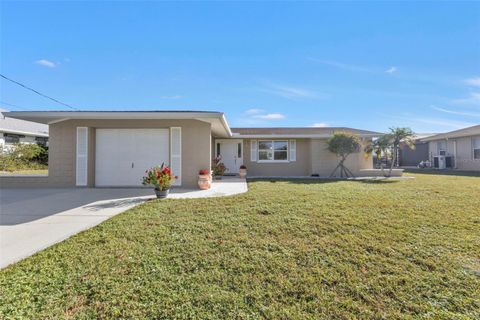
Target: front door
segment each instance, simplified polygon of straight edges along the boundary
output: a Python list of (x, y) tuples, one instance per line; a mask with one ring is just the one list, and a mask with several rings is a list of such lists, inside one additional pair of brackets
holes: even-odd
[(222, 160), (221, 161), (226, 167), (225, 175), (234, 174), (238, 174), (240, 166), (243, 164), (243, 141), (240, 139), (220, 139), (216, 140), (215, 147), (215, 152), (216, 156), (220, 156)]

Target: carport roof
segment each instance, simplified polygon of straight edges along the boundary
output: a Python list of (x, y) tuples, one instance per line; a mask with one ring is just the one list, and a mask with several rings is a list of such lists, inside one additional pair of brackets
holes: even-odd
[(223, 112), (207, 111), (168, 111), (162, 110), (160, 111), (15, 111), (3, 113), (8, 117), (13, 118), (41, 123), (48, 124), (52, 124), (73, 119), (150, 119), (192, 119), (211, 123), (212, 127), (212, 132), (215, 136), (224, 137), (231, 137), (232, 134)]

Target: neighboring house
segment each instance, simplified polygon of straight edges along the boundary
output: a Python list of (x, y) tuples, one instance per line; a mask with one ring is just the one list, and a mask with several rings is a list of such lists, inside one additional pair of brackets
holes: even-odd
[(4, 117), (4, 113), (0, 113), (0, 152), (7, 151), (13, 144), (20, 143), (38, 143), (46, 146), (48, 143), (48, 125), (39, 123), (12, 118), (8, 117)]
[(427, 142), (429, 147), (429, 159), (435, 167), (440, 168), (449, 167), (460, 170), (475, 170), (480, 171), (480, 125), (470, 127), (445, 133), (439, 134), (422, 139), (422, 141)]
[[(86, 186), (90, 187), (119, 186), (139, 186), (143, 175), (146, 169), (164, 162), (170, 165), (174, 174), (179, 176), (175, 184), (185, 187), (196, 187), (199, 169), (210, 169), (213, 156), (220, 155), (230, 174), (237, 173), (241, 164), (247, 165), (249, 176), (308, 176), (315, 174), (328, 177), (340, 160), (327, 150), (326, 140), (335, 132), (346, 131), (358, 134), (364, 143), (380, 133), (346, 128), (230, 128), (222, 112), (164, 111), (125, 112), (55, 111), (53, 112), (9, 112), (8, 117), (48, 124), (50, 130), (49, 153), (49, 177), (41, 182), (52, 186)], [(357, 175), (361, 174), (360, 169), (372, 169), (372, 160), (361, 152), (349, 156), (347, 166)], [(13, 184), (13, 180), (4, 179), (2, 183)]]
[(399, 166), (418, 166), (421, 161), (425, 161), (430, 159), (429, 153), (428, 142), (422, 140), (425, 138), (435, 135), (431, 133), (421, 133), (416, 135), (415, 140), (415, 147), (416, 148), (412, 149), (405, 144), (401, 143), (399, 152), (398, 163)]

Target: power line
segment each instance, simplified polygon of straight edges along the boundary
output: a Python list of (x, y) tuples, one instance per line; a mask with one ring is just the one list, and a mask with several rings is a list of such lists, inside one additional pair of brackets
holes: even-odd
[(22, 110), (29, 110), (25, 107), (23, 107), (13, 104), (0, 100), (0, 105), (4, 106), (2, 105), (4, 105), (12, 107), (21, 109)]
[(51, 100), (55, 102), (65, 106), (73, 110), (77, 110), (75, 111), (79, 110), (75, 108), (54, 98), (48, 96), (39, 92), (38, 91), (27, 86), (14, 80), (7, 77), (2, 74), (0, 74), (1, 77), (18, 85), (37, 94), (43, 97)]

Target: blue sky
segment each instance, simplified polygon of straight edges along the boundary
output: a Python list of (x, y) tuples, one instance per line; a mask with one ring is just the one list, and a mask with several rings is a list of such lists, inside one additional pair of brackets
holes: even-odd
[[(225, 112), (231, 126), (345, 126), (384, 131), (391, 126), (408, 126), (418, 132), (441, 132), (480, 123), (480, 2), (413, 2), (391, 3), (365, 2), (318, 3), (268, 2), (190, 2), (174, 3), (152, 2), (9, 2), (1, 1), (1, 73), (82, 110), (212, 110)], [(0, 107), (11, 110), (61, 110), (65, 108), (1, 79)]]

